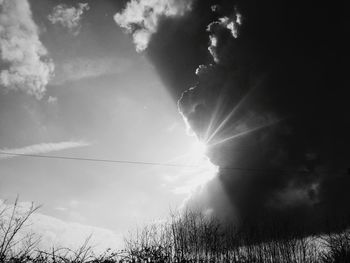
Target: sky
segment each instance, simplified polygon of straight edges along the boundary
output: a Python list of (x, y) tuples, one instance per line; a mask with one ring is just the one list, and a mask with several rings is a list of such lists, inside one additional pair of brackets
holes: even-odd
[(195, 206), (226, 221), (259, 223), (261, 216), (282, 221), (292, 217), (296, 225), (303, 225), (308, 232), (322, 231), (323, 222), (350, 218), (349, 201), (349, 138), (348, 97), (341, 63), (345, 20), (338, 6), (306, 3), (302, 1), (152, 0), (108, 1), (0, 0), (0, 60), (0, 150), (4, 152), (118, 160), (194, 165), (198, 168), (123, 164), (0, 155), (0, 198), (13, 200), (18, 193), (24, 202), (32, 201), (43, 205), (40, 214), (50, 226), (80, 224), (84, 229), (94, 227), (117, 238), (135, 225), (167, 217), (171, 208)]
[[(187, 132), (186, 126), (174, 100), (153, 66), (145, 55), (136, 52), (134, 45), (129, 36), (118, 26), (113, 17), (122, 7), (121, 1), (43, 1), (12, 0), (1, 2), (0, 29), (1, 47), (0, 116), (0, 150), (4, 152), (133, 161), (169, 163), (189, 165), (189, 156), (184, 156), (193, 150), (197, 142), (196, 137)], [(79, 224), (85, 233), (76, 234), (78, 242), (88, 235), (90, 227), (98, 228), (118, 239), (137, 225), (165, 218), (170, 210), (181, 206), (188, 196), (202, 181), (196, 168), (172, 167), (36, 158), (0, 155), (0, 199), (13, 201), (17, 194), (23, 202), (33, 201), (43, 205), (39, 212), (43, 219), (37, 228), (52, 228), (59, 242), (69, 239), (72, 224)], [(205, 158), (204, 163), (210, 166), (209, 177), (215, 169)], [(63, 237), (61, 225), (66, 226), (68, 237)]]

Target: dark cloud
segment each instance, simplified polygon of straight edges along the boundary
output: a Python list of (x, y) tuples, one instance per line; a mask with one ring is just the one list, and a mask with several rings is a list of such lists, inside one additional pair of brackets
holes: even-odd
[[(227, 199), (232, 207), (232, 214), (253, 222), (261, 221), (261, 215), (271, 218), (290, 219), (296, 224), (303, 225), (310, 231), (319, 231), (322, 222), (341, 217), (349, 220), (350, 208), (347, 203), (350, 198), (350, 176), (347, 172), (350, 162), (349, 148), (350, 120), (347, 116), (350, 106), (342, 65), (343, 47), (345, 31), (341, 7), (335, 3), (318, 4), (301, 1), (195, 1), (191, 13), (179, 19), (164, 19), (149, 43), (148, 54), (176, 98), (180, 98), (179, 107), (193, 130), (203, 140), (209, 140), (211, 161), (220, 167), (219, 176), (207, 185), (206, 189), (191, 199), (202, 199), (205, 205), (218, 215), (227, 214)], [(259, 170), (232, 170), (227, 167), (239, 167)]]

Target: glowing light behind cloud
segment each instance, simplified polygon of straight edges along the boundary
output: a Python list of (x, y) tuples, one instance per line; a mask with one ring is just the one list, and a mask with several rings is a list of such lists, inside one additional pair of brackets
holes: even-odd
[(187, 153), (174, 159), (170, 162), (175, 162), (183, 165), (184, 167), (181, 171), (177, 171), (178, 173), (176, 176), (177, 179), (182, 181), (183, 183), (173, 189), (173, 192), (177, 194), (191, 194), (199, 188), (204, 186), (208, 182), (216, 176), (218, 171), (218, 167), (211, 163), (208, 157), (206, 156), (207, 152), (207, 145), (194, 136), (190, 136), (194, 139), (192, 143), (187, 151)]

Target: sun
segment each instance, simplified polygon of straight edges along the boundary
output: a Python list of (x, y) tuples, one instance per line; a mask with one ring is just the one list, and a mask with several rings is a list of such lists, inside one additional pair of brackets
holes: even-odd
[(188, 193), (195, 191), (198, 187), (202, 187), (216, 176), (218, 172), (218, 167), (213, 164), (207, 156), (208, 152), (208, 146), (205, 142), (201, 141), (196, 138), (196, 139), (191, 145), (187, 158), (187, 162), (194, 167), (187, 169), (186, 173), (188, 177), (188, 181), (183, 185), (182, 190)]
[(197, 140), (192, 144), (192, 146), (190, 150), (190, 154), (189, 152), (191, 159), (198, 161), (206, 157), (207, 151), (207, 146), (204, 142)]
[(203, 187), (218, 174), (218, 166), (214, 165), (210, 160), (208, 154), (210, 150), (210, 146), (203, 141), (199, 140), (196, 136), (191, 136), (191, 141), (187, 144), (187, 148), (184, 154), (172, 159), (182, 166), (180, 170), (177, 170), (176, 178), (180, 179), (178, 185), (173, 189), (174, 193), (181, 194), (190, 194), (194, 192)]
[(207, 145), (205, 143), (198, 140), (193, 144), (192, 150), (193, 154), (199, 157), (200, 157), (204, 156), (207, 152)]

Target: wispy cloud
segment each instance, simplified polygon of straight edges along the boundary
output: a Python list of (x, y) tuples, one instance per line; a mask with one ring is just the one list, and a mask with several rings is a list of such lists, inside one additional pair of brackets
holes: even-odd
[(76, 81), (89, 78), (93, 78), (105, 75), (115, 74), (119, 74), (123, 72), (128, 69), (131, 65), (131, 61), (127, 59), (122, 57), (118, 58), (96, 57), (97, 58), (78, 58), (65, 61), (57, 66), (55, 77), (52, 82), (54, 84), (62, 84), (66, 82), (72, 81)]
[(70, 7), (64, 4), (60, 4), (54, 7), (54, 8), (52, 12), (48, 17), (49, 21), (53, 24), (59, 24), (63, 27), (67, 28), (71, 34), (75, 35), (75, 36), (79, 34), (81, 27), (81, 22), (82, 16), (85, 11), (89, 10), (89, 6), (88, 3), (80, 3), (76, 6), (78, 7), (71, 6), (73, 7)]
[(41, 99), (45, 93), (46, 87), (53, 73), (54, 65), (51, 60), (47, 57), (48, 52), (39, 39), (39, 30), (33, 19), (29, 3), (27, 0), (0, 0), (0, 62), (1, 66), (0, 77), (0, 86), (4, 87), (8, 90), (21, 90), (36, 97), (36, 98)]
[[(1, 147), (0, 152), (6, 153), (17, 154), (41, 154), (64, 150), (74, 148), (84, 147), (90, 145), (90, 143), (83, 141), (63, 141), (65, 142), (51, 143), (46, 143), (36, 144), (20, 148), (2, 148)], [(0, 155), (0, 159), (4, 159), (16, 157), (15, 155), (7, 155), (3, 154), (5, 155)]]
[(117, 24), (126, 30), (126, 32), (132, 34), (134, 42), (136, 46), (136, 50), (140, 52), (146, 49), (151, 37), (157, 30), (159, 21), (161, 17), (170, 17), (181, 16), (191, 9), (192, 0), (138, 0), (140, 1), (131, 0), (126, 7), (121, 13), (117, 13), (114, 17)]

